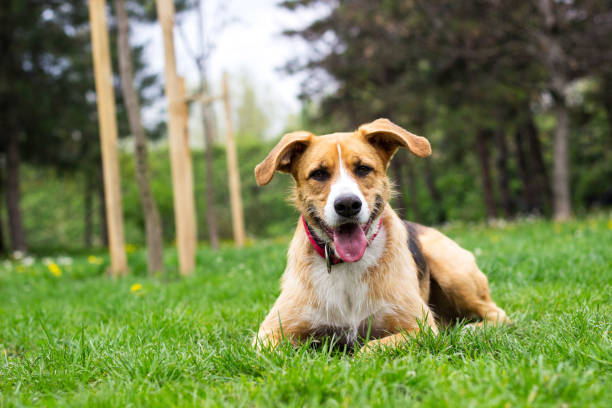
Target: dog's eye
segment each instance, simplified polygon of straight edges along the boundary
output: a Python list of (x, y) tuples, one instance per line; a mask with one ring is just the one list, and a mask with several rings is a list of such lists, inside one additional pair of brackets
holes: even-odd
[(365, 165), (358, 165), (355, 171), (358, 176), (360, 177), (364, 177), (371, 173), (373, 170), (374, 169), (370, 167)]
[(318, 169), (311, 172), (308, 178), (314, 179), (314, 180), (322, 182), (327, 180), (330, 178), (330, 174), (327, 170), (323, 169)]

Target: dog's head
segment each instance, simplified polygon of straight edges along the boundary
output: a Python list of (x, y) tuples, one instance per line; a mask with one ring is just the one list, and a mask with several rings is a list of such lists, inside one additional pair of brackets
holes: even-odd
[(405, 147), (418, 156), (425, 157), (431, 154), (431, 148), (427, 139), (413, 134), (385, 119), (379, 119), (361, 126), (357, 131), (349, 133), (335, 133), (317, 137), (310, 132), (302, 131), (286, 134), (261, 163), (255, 169), (256, 180), (259, 186), (269, 183), (276, 171), (291, 173), (296, 182), (295, 205), (320, 238), (327, 242), (332, 242), (336, 253), (346, 262), (354, 262), (360, 260), (366, 250), (368, 237), (373, 233), (371, 226), (381, 214), (385, 203), (390, 198), (391, 190), (386, 173), (389, 162), (399, 147)]

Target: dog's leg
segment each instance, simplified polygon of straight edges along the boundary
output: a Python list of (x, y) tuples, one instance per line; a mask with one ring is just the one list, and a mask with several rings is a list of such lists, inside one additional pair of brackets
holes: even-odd
[(491, 299), (487, 278), (484, 274), (478, 267), (472, 254), (468, 252), (469, 256), (459, 274), (454, 275), (455, 279), (454, 283), (455, 287), (447, 292), (451, 295), (453, 302), (463, 313), (467, 317), (476, 317), (482, 320), (475, 324), (479, 326), (485, 324), (494, 325), (511, 323), (504, 310), (497, 306), (495, 302)]
[(309, 325), (302, 317), (298, 307), (289, 301), (281, 294), (272, 309), (262, 323), (256, 336), (253, 341), (252, 346), (257, 349), (268, 348), (275, 348), (284, 338), (297, 345), (299, 341), (307, 332)]
[(281, 315), (278, 311), (273, 309), (261, 325), (257, 334), (253, 341), (252, 346), (259, 350), (266, 348), (273, 348), (277, 346), (285, 339), (289, 340), (292, 344), (297, 344), (300, 337), (300, 333), (299, 326), (287, 323), (286, 318), (283, 322)]
[(511, 323), (510, 319), (507, 316), (503, 309), (499, 308), (489, 297), (487, 300), (479, 302), (481, 303), (473, 306), (475, 306), (476, 314), (483, 320), (475, 325), (492, 324), (502, 324)]
[(421, 303), (419, 306), (422, 311), (422, 319), (420, 325), (414, 318), (412, 313), (401, 313), (393, 316), (389, 316), (385, 324), (388, 328), (393, 328), (396, 333), (378, 339), (372, 340), (363, 345), (357, 354), (362, 354), (384, 348), (394, 348), (400, 346), (416, 336), (419, 332), (421, 327), (431, 331), (436, 335), (438, 332), (433, 314), (425, 304)]
[(387, 348), (395, 348), (402, 345), (408, 340), (416, 336), (419, 330), (418, 328), (412, 328), (414, 329), (404, 331), (404, 332), (394, 334), (378, 339), (369, 341), (369, 342), (362, 346), (358, 353), (359, 355), (382, 349)]
[[(488, 323), (495, 324), (510, 323), (506, 313), (494, 303), (491, 297), (487, 278), (479, 268), (472, 253), (462, 248), (456, 243), (441, 233), (431, 228), (421, 227), (419, 237), (433, 279), (440, 288), (446, 299), (445, 303), (448, 309), (453, 309), (453, 313), (449, 313), (449, 318), (476, 317)], [(439, 305), (433, 305), (434, 310)]]
[(505, 312), (500, 308), (489, 298), (488, 300), (478, 302), (473, 305), (475, 314), (483, 320), (478, 322), (467, 324), (464, 328), (469, 329), (480, 327), (484, 325), (494, 325), (511, 324), (511, 320), (507, 316)]

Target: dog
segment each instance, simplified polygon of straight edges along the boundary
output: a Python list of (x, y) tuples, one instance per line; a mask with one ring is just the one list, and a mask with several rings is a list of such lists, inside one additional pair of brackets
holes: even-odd
[(361, 126), (354, 132), (336, 133), (320, 136), (304, 131), (287, 133), (255, 169), (256, 182), (260, 186), (267, 185), (278, 171), (292, 174), (295, 184), (293, 202), (301, 214), (288, 251), (287, 265), (281, 280), (281, 293), (261, 325), (253, 343), (255, 347), (275, 347), (285, 338), (296, 345), (306, 341), (317, 343), (331, 337), (335, 345), (363, 351), (384, 347), (396, 347), (426, 327), (437, 334), (439, 325), (447, 325), (462, 319), (476, 319), (493, 324), (509, 322), (508, 315), (491, 300), (487, 278), (478, 267), (472, 254), (435, 229), (401, 220), (388, 202), (392, 194), (391, 184), (386, 174), (389, 163), (400, 146), (406, 148), (421, 158), (431, 155), (431, 146), (426, 138), (415, 135), (386, 119), (382, 118)]

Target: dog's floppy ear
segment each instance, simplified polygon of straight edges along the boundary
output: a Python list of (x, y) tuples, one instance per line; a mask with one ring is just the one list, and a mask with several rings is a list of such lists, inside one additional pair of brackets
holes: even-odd
[(420, 157), (428, 157), (431, 153), (431, 147), (429, 142), (426, 138), (415, 135), (399, 126), (384, 118), (379, 118), (372, 122), (360, 126), (358, 132), (362, 135), (381, 152), (387, 165), (399, 147), (407, 147), (411, 152)]
[(262, 162), (255, 167), (255, 176), (257, 184), (261, 186), (268, 184), (274, 176), (275, 171), (287, 172), (291, 171), (291, 162), (300, 154), (304, 151), (311, 141), (314, 135), (307, 131), (299, 131), (285, 134), (279, 142)]

